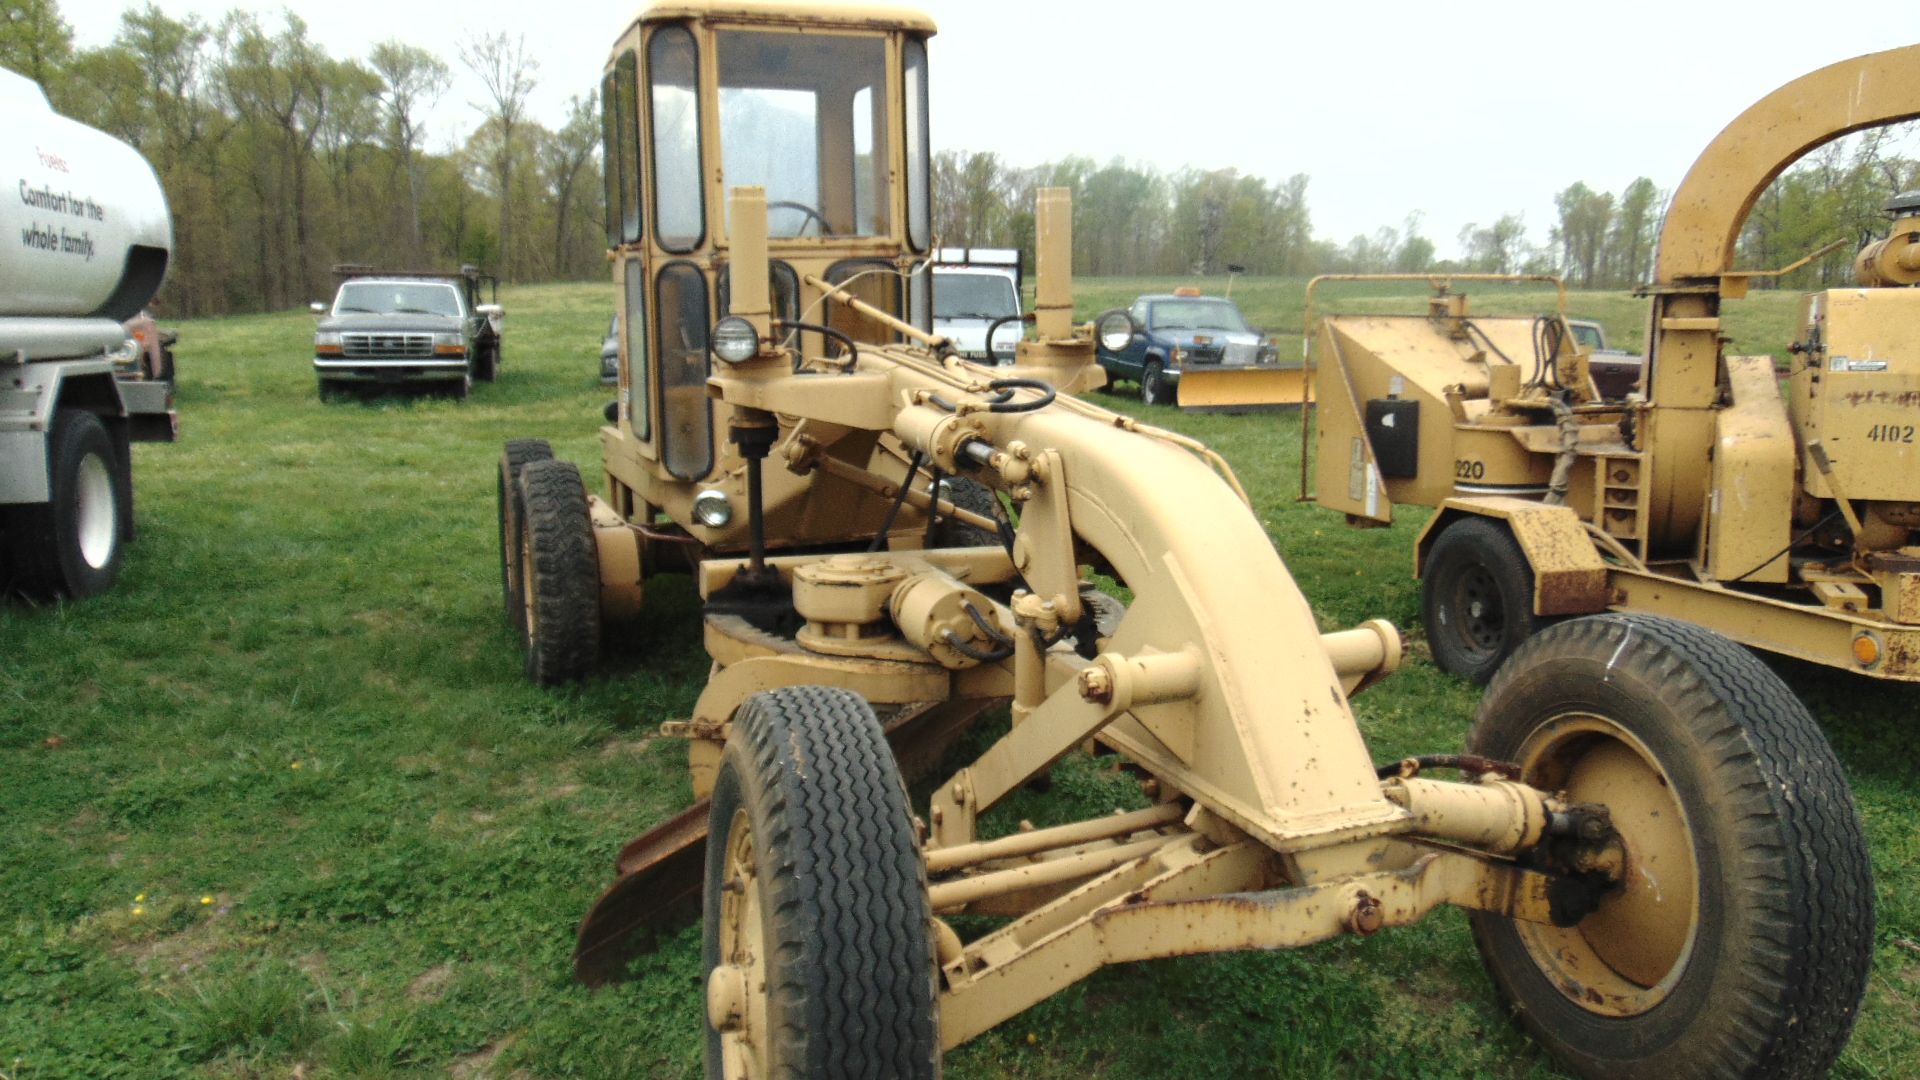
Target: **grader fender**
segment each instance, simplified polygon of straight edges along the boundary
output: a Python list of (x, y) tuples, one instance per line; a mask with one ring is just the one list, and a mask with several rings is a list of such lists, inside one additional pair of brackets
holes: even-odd
[(1300, 407), (1309, 400), (1309, 390), (1303, 368), (1271, 366), (1243, 367), (1191, 366), (1183, 369), (1177, 385), (1177, 405), (1184, 411), (1243, 412)]
[(1428, 552), (1441, 532), (1454, 522), (1473, 515), (1496, 518), (1506, 524), (1525, 553), (1535, 576), (1534, 613), (1542, 615), (1569, 615), (1606, 611), (1610, 598), (1608, 570), (1576, 513), (1570, 508), (1510, 497), (1464, 497), (1445, 500), (1423, 529), (1416, 543), (1416, 577), (1424, 573)]

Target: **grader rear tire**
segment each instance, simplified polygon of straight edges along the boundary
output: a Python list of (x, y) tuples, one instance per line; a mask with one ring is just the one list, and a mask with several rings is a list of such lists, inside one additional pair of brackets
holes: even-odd
[(1484, 685), (1513, 651), (1546, 623), (1533, 612), (1534, 575), (1524, 552), (1505, 524), (1477, 516), (1463, 519), (1446, 526), (1432, 545), (1423, 575), (1423, 622), (1436, 666)]
[(522, 637), (529, 680), (549, 686), (578, 681), (590, 672), (598, 657), (600, 645), (599, 576), (598, 560), (585, 491), (578, 469), (570, 462), (552, 460), (532, 462), (520, 470), (519, 489), (524, 513), (520, 535), (524, 621)]
[(531, 462), (553, 460), (552, 450), (547, 440), (536, 438), (516, 438), (505, 442), (497, 473), (497, 502), (504, 606), (508, 625), (524, 634), (525, 603), (520, 576), (520, 524), (523, 512), (518, 483), (520, 471)]
[(874, 1080), (933, 1078), (939, 1074), (934, 957), (924, 871), (905, 789), (879, 722), (865, 700), (845, 690), (804, 685), (756, 694), (738, 710), (713, 790), (705, 882), (706, 1074), (715, 1080), (756, 1077)]
[(1496, 988), (1520, 1023), (1568, 1069), (1592, 1078), (1789, 1078), (1823, 1076), (1844, 1047), (1864, 991), (1873, 940), (1872, 882), (1861, 828), (1839, 764), (1810, 716), (1778, 677), (1733, 642), (1698, 627), (1648, 616), (1604, 615), (1554, 625), (1533, 638), (1502, 668), (1485, 697), (1469, 741), (1473, 752), (1520, 763), (1526, 782), (1577, 802), (1606, 804), (1628, 853), (1625, 886), (1574, 927), (1564, 929), (1474, 913), (1473, 936)]

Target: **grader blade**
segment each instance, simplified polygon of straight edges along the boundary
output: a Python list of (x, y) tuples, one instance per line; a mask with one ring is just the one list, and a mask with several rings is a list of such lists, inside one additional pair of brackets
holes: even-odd
[(1190, 365), (1182, 370), (1177, 387), (1177, 405), (1184, 411), (1240, 412), (1299, 407), (1308, 400), (1308, 389), (1303, 369), (1299, 367), (1207, 367)]
[(703, 875), (709, 808), (708, 799), (702, 798), (680, 813), (629, 841), (616, 858), (617, 877), (593, 904), (579, 925), (574, 960), (574, 979), (591, 987), (618, 980), (629, 960), (650, 948), (660, 934), (692, 921), (697, 916)]

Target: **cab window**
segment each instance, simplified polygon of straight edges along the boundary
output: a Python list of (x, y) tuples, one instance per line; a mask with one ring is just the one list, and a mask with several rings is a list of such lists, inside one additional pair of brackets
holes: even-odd
[(903, 58), (906, 163), (908, 241), (914, 251), (926, 251), (931, 239), (929, 178), (930, 174), (930, 154), (928, 130), (927, 57), (925, 41), (915, 38), (905, 44)]
[[(799, 317), (798, 299), (799, 293), (798, 276), (790, 264), (775, 260), (769, 264), (769, 293), (773, 318), (796, 322)], [(730, 267), (722, 269), (717, 288), (718, 319), (730, 314)]]
[(716, 33), (723, 173), (727, 187), (754, 185), (766, 188), (770, 237), (885, 235), (890, 229), (885, 40), (881, 36), (827, 35), (737, 30)]
[(704, 197), (700, 162), (701, 136), (698, 103), (698, 58), (693, 34), (682, 26), (667, 26), (655, 31), (648, 48), (649, 105), (652, 137), (655, 229), (661, 247), (677, 252), (693, 251), (704, 238)]
[[(881, 260), (843, 260), (830, 268), (824, 278), (833, 285), (851, 282), (843, 292), (897, 317), (901, 315), (901, 277), (891, 264)], [(829, 300), (827, 304), (827, 325), (846, 333), (857, 342), (893, 342), (898, 336), (893, 329), (845, 304)]]
[(705, 278), (693, 263), (675, 261), (660, 269), (656, 284), (655, 313), (659, 328), (657, 364), (661, 404), (661, 457), (669, 473), (680, 480), (699, 480), (713, 468), (712, 410), (705, 386), (709, 371), (708, 340), (709, 314)]
[(627, 404), (629, 425), (634, 435), (644, 441), (651, 439), (651, 380), (648, 359), (648, 321), (646, 315), (646, 282), (644, 269), (638, 259), (628, 259), (624, 268), (625, 290), (625, 314), (622, 321), (627, 352)]
[[(642, 239), (643, 231), (640, 191), (641, 185), (639, 154), (640, 125), (638, 114), (638, 67), (635, 55), (630, 49), (617, 61), (614, 91), (608, 103), (615, 117), (617, 135), (607, 159), (610, 174), (617, 168), (619, 179), (618, 205), (620, 209), (621, 237), (625, 243), (636, 243)], [(615, 203), (609, 201), (609, 213)]]
[(620, 127), (617, 117), (617, 85), (615, 73), (610, 72), (603, 78), (601, 94), (603, 130), (603, 156), (604, 202), (606, 217), (606, 238), (609, 248), (621, 244), (621, 176), (618, 145)]

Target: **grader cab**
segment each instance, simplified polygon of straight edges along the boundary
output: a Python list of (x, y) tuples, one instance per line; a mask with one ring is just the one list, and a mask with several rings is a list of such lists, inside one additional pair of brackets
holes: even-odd
[(1891, 234), (1860, 252), (1857, 288), (1826, 289), (1804, 299), (1785, 397), (1770, 356), (1724, 356), (1722, 303), (1746, 297), (1752, 279), (1791, 271), (1837, 243), (1777, 272), (1735, 271), (1733, 249), (1748, 212), (1774, 177), (1811, 148), (1847, 133), (1920, 116), (1920, 45), (1847, 60), (1793, 81), (1752, 106), (1712, 141), (1676, 192), (1661, 231), (1648, 317), (1649, 352), (1633, 393), (1604, 394), (1561, 309), (1531, 319), (1477, 316), (1454, 280), (1442, 280), (1423, 315), (1331, 315), (1310, 328), (1320, 403), (1314, 498), (1361, 524), (1389, 524), (1397, 503), (1437, 507), (1415, 546), (1428, 635), (1440, 666), (1484, 682), (1533, 631), (1555, 617), (1611, 610), (1657, 614), (1696, 623), (1755, 647), (1883, 679), (1920, 682), (1920, 453), (1908, 432), (1920, 395), (1919, 197), (1895, 199)]
[[(726, 1077), (937, 1077), (942, 1054), (1109, 963), (1225, 950), (1290, 948), (1413, 922), (1443, 903), (1466, 908), (1499, 992), (1558, 1059), (1582, 1075), (1813, 1076), (1843, 1048), (1865, 981), (1872, 922), (1864, 847), (1839, 767), (1805, 712), (1767, 669), (1728, 643), (1666, 620), (1613, 617), (1570, 622), (1538, 637), (1495, 684), (1464, 753), (1371, 762), (1348, 701), (1400, 663), (1401, 635), (1384, 621), (1324, 634), (1226, 464), (1197, 443), (1096, 407), (1064, 392), (1086, 376), (1093, 340), (1068, 322), (1065, 208), (1051, 195), (1040, 203), (1036, 334), (1013, 371), (961, 362), (918, 324), (916, 206), (924, 207), (924, 17), (733, 0), (652, 8), (619, 41), (609, 73), (621, 174), (643, 177), (614, 252), (628, 313), (619, 419), (601, 433), (609, 498), (588, 498), (572, 465), (503, 458), (507, 588), (536, 677), (589, 652), (588, 620), (637, 610), (643, 581), (670, 570), (696, 575), (712, 672), (691, 716), (662, 726), (687, 741), (695, 807), (630, 843), (580, 932), (575, 975), (591, 983), (618, 977), (680, 901), (701, 897), (707, 1074)], [(1007, 796), (1091, 742), (1140, 778), (1138, 803), (1123, 813), (1018, 830), (993, 811)], [(782, 161), (851, 163), (815, 186), (743, 163), (799, 116), (820, 130), (783, 145)], [(884, 176), (829, 127), (869, 87), (874, 153), (892, 160)], [(987, 748), (960, 769), (942, 768), (954, 732), (980, 722)], [(910, 805), (907, 775), (940, 777), (924, 807)], [(928, 527), (956, 517), (979, 533), (945, 538)], [(955, 507), (963, 491), (986, 495), (977, 514)], [(865, 191), (887, 218), (859, 215)], [(768, 112), (745, 109), (765, 87)]]

